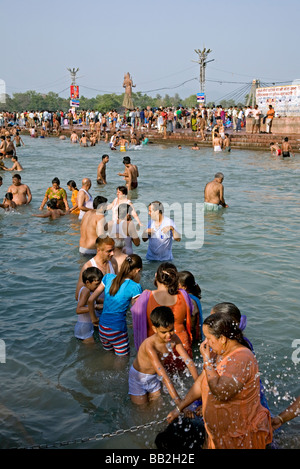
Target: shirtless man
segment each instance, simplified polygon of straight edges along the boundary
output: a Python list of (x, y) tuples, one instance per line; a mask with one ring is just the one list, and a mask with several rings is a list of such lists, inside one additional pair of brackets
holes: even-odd
[(223, 147), (225, 151), (230, 152), (231, 150), (231, 141), (230, 137), (228, 133), (225, 133), (225, 137), (223, 141)]
[(32, 198), (32, 195), (30, 190), (28, 186), (24, 184), (21, 183), (21, 177), (19, 174), (15, 174), (12, 178), (12, 185), (10, 186), (9, 187), (7, 192), (11, 192), (13, 195), (13, 200), (16, 204), (17, 205), (27, 205), (31, 202)]
[(223, 141), (221, 137), (218, 133), (215, 132), (213, 135), (213, 140), (212, 140), (214, 151), (222, 151), (222, 147)]
[(71, 134), (70, 138), (70, 142), (74, 144), (79, 142), (78, 136), (76, 132), (74, 130)]
[(278, 143), (271, 142), (270, 144), (270, 148), (271, 154), (273, 157), (274, 155), (279, 156), (282, 154), (282, 151)]
[(138, 183), (137, 179), (139, 176), (139, 174), (137, 166), (132, 164), (131, 163), (130, 157), (124, 157), (123, 160), (123, 164), (125, 165), (125, 169), (124, 173), (118, 173), (119, 176), (123, 176), (126, 182), (126, 186), (128, 190), (132, 190), (137, 188), (138, 187)]
[(6, 156), (6, 149), (7, 145), (5, 136), (3, 135), (1, 136), (0, 149), (0, 157), (1, 159)]
[(97, 183), (106, 185), (107, 184), (106, 179), (106, 164), (107, 164), (109, 160), (109, 156), (107, 154), (103, 154), (105, 155), (102, 155), (102, 162), (98, 165), (97, 172)]
[(224, 177), (223, 173), (220, 172), (215, 174), (214, 180), (206, 184), (204, 192), (204, 208), (209, 211), (219, 210), (221, 207), (229, 207), (225, 202), (224, 197), (224, 189), (222, 184)]
[[(120, 146), (120, 152), (125, 152), (129, 145), (129, 141), (123, 136), (121, 136), (117, 142), (116, 146)], [(136, 144), (132, 142), (135, 141), (134, 140), (134, 136), (131, 137), (131, 142), (134, 146)], [(133, 138), (133, 141), (132, 140)]]
[(23, 168), (19, 162), (17, 156), (12, 156), (11, 161), (12, 159), (13, 165), (11, 168), (3, 168), (4, 170), (9, 171), (22, 171), (23, 169)]
[(16, 147), (20, 147), (22, 143), (23, 146), (25, 146), (25, 145), (22, 139), (19, 134), (19, 132), (17, 131), (14, 137), (15, 143), (16, 143)]
[(78, 219), (79, 217), (80, 221), (83, 218), (84, 214), (90, 210), (93, 210), (93, 199), (90, 193), (89, 192), (90, 189), (92, 184), (90, 179), (85, 177), (82, 181), (82, 186), (78, 193), (77, 198), (77, 207), (80, 211)]
[(106, 232), (107, 226), (105, 216), (106, 211), (107, 207), (107, 198), (100, 196), (96, 196), (93, 202), (93, 209), (86, 212), (82, 219), (81, 224), (80, 230), (79, 253), (86, 255), (96, 255), (96, 246), (95, 242), (98, 236), (103, 236)]
[(82, 274), (85, 269), (89, 267), (95, 267), (99, 268), (104, 275), (108, 273), (118, 273), (118, 266), (116, 261), (113, 256), (114, 256), (114, 249), (115, 245), (114, 240), (107, 236), (105, 237), (97, 237), (95, 241), (96, 249), (96, 253), (94, 257), (89, 260), (85, 263), (80, 271), (75, 294), (75, 299), (78, 300), (78, 294), (83, 284), (82, 279)]
[(14, 156), (16, 153), (16, 149), (14, 145), (13, 141), (12, 141), (10, 136), (7, 136), (6, 139), (7, 144), (6, 149), (6, 158), (8, 158)]
[(282, 144), (282, 156), (285, 157), (290, 157), (290, 153), (292, 153), (293, 157), (296, 155), (294, 153), (292, 147), (288, 141), (288, 137), (285, 137)]
[(88, 139), (85, 133), (83, 133), (81, 138), (80, 141), (80, 146), (84, 147), (88, 147)]

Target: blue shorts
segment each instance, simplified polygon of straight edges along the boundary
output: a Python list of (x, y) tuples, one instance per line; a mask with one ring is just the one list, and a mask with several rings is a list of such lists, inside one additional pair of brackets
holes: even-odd
[(129, 339), (127, 331), (115, 331), (110, 328), (103, 326), (99, 323), (99, 335), (103, 348), (107, 351), (114, 351), (116, 355), (120, 356), (124, 356), (129, 354), (130, 352)]
[(158, 374), (145, 374), (138, 371), (132, 365), (129, 372), (129, 391), (128, 393), (134, 396), (140, 396), (144, 395), (148, 393), (154, 393), (160, 390), (161, 386), (161, 383), (158, 378)]

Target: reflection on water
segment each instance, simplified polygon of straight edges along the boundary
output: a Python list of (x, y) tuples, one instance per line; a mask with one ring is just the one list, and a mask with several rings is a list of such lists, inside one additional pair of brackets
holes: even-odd
[(204, 220), (205, 234), (205, 239), (206, 239), (211, 235), (219, 236), (223, 234), (224, 232), (225, 217), (224, 216), (224, 210), (219, 210), (221, 211), (211, 212), (207, 212), (206, 211)]
[[(2, 301), (0, 339), (5, 341), (7, 354), (6, 363), (1, 365), (0, 442), (2, 448), (67, 441), (112, 432), (163, 419), (173, 406), (168, 394), (164, 393), (159, 401), (138, 408), (132, 404), (128, 395), (128, 370), (135, 356), (130, 313), (128, 319), (131, 348), (131, 358), (121, 362), (110, 353), (104, 352), (99, 341), (87, 348), (73, 337), (76, 314), (75, 290), (79, 271), (86, 259), (78, 254), (80, 224), (73, 215), (53, 221), (31, 217), (36, 213), (53, 177), (58, 176), (64, 189), (68, 180), (74, 179), (79, 187), (82, 179), (88, 176), (92, 181), (91, 193), (94, 197), (100, 193), (112, 201), (121, 182), (117, 173), (124, 168), (119, 152), (112, 152), (107, 170), (108, 185), (100, 188), (95, 181), (100, 156), (108, 151), (107, 145), (101, 143), (95, 147), (84, 148), (54, 139), (34, 140), (24, 137), (26, 146), (18, 149), (18, 156), (25, 169), (22, 173), (22, 181), (29, 186), (33, 194), (32, 204), (8, 215), (0, 211)], [(160, 146), (145, 147), (140, 151), (130, 153), (132, 162), (138, 166), (140, 174), (138, 190), (128, 195), (136, 203), (147, 205), (156, 198), (166, 204), (202, 203), (205, 184), (220, 170), (224, 173), (225, 198), (229, 205), (229, 209), (204, 214), (204, 242), (202, 247), (182, 242), (173, 244), (174, 263), (179, 270), (190, 270), (201, 288), (203, 313), (205, 318), (214, 304), (223, 301), (234, 302), (248, 318), (246, 334), (254, 346), (271, 411), (277, 413), (284, 409), (299, 392), (299, 364), (292, 362), (292, 342), (299, 337), (299, 228), (298, 175), (300, 168), (298, 155), (286, 164), (283, 160), (272, 158), (269, 153), (234, 150), (229, 154), (215, 155), (210, 147), (195, 153), (187, 147), (182, 149)], [(102, 440), (71, 445), (77, 448), (154, 448), (155, 435), (165, 427), (163, 423)], [(279, 430), (276, 436), (281, 447), (299, 448), (299, 418)], [(145, 261), (147, 243), (142, 242), (135, 252), (143, 258), (142, 287), (153, 289), (154, 276), (159, 263)], [(172, 378), (182, 397), (192, 384), (190, 377), (183, 375)], [(4, 173), (2, 195), (11, 183), (11, 175)], [(194, 358), (201, 371), (201, 361), (198, 351)], [(145, 212), (142, 221), (146, 226), (148, 216)]]

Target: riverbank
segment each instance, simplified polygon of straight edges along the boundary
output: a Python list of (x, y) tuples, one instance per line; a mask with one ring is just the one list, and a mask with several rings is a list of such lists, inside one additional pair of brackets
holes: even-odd
[[(265, 151), (270, 149), (270, 143), (272, 142), (281, 144), (284, 137), (288, 137), (294, 152), (299, 154), (300, 150), (300, 134), (290, 134), (274, 133), (270, 134), (264, 133), (251, 134), (244, 129), (238, 132), (235, 132), (230, 129), (226, 131), (230, 136), (232, 149), (259, 150)], [(193, 146), (196, 142), (199, 147), (212, 147), (212, 137), (211, 132), (206, 132), (206, 138), (204, 142), (197, 134), (189, 129), (176, 129), (173, 133), (168, 133), (165, 137), (155, 129), (150, 130), (136, 131), (137, 135), (142, 134), (149, 139), (150, 144), (178, 145)], [(88, 127), (80, 125), (74, 125), (72, 130), (68, 127), (61, 127), (60, 135), (64, 135), (69, 138), (73, 129), (79, 136), (84, 131), (88, 131)], [(121, 134), (124, 135), (130, 142), (130, 128), (126, 129), (121, 129)], [(29, 130), (25, 129), (22, 129), (20, 134), (29, 135)], [(55, 131), (49, 135), (56, 137)], [(109, 133), (109, 138), (113, 134)]]

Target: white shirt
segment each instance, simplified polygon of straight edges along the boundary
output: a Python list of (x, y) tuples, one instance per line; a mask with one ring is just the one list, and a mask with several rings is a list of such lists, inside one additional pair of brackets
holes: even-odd
[(173, 237), (172, 232), (164, 233), (162, 231), (163, 228), (169, 226), (173, 227), (177, 231), (174, 221), (167, 217), (164, 217), (161, 224), (157, 228), (155, 225), (155, 221), (151, 219), (148, 225), (148, 229), (152, 229), (153, 232), (148, 242), (148, 250), (146, 256), (146, 260), (168, 261), (173, 259), (172, 252), (172, 245)]

